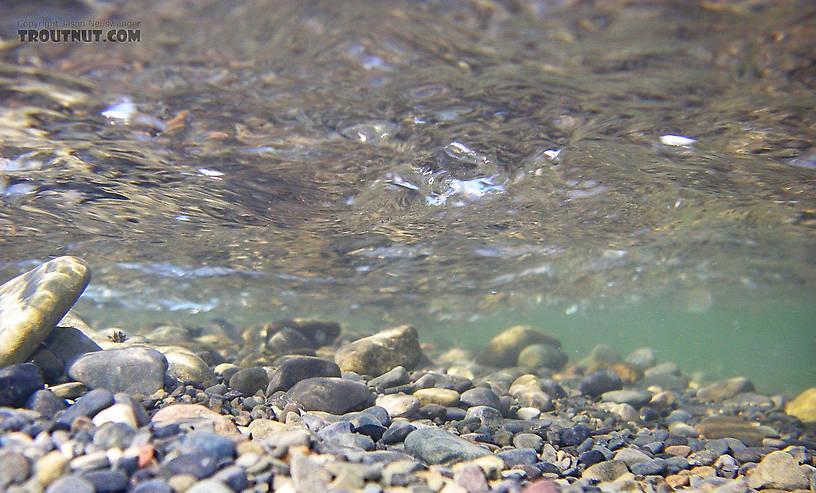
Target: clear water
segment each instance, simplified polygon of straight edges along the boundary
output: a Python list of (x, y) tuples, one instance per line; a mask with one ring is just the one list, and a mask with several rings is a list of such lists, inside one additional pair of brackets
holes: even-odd
[[(340, 320), (346, 328), (371, 330), (396, 323), (414, 323), (425, 341), (479, 348), (492, 334), (515, 323), (530, 323), (557, 333), (575, 361), (601, 342), (624, 352), (646, 344), (703, 380), (745, 374), (763, 391), (793, 393), (816, 384), (816, 192), (816, 48), (816, 4), (810, 1), (592, 2), (562, 0), (365, 2), (249, 1), (236, 5), (213, 2), (152, 1), (129, 4), (62, 2), (8, 5), (0, 27), (0, 273), (5, 280), (52, 256), (73, 254), (89, 261), (95, 278), (79, 304), (80, 311), (99, 327), (116, 325), (132, 330), (167, 321), (202, 325), (219, 318), (240, 326), (283, 317), (314, 316)], [(142, 41), (128, 44), (15, 44), (16, 22), (43, 18), (141, 21)]]

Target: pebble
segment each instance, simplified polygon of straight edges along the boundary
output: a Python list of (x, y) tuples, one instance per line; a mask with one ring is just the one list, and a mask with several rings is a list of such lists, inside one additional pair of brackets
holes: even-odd
[(266, 370), (261, 367), (251, 367), (241, 369), (233, 374), (229, 381), (229, 387), (239, 392), (245, 396), (253, 396), (257, 391), (266, 390), (269, 383), (269, 377)]
[(46, 488), (45, 493), (95, 493), (95, 485), (91, 482), (83, 478), (76, 476), (66, 476), (56, 480)]
[(70, 407), (61, 412), (57, 417), (56, 424), (60, 425), (65, 428), (69, 428), (74, 420), (78, 417), (83, 416), (91, 418), (95, 416), (98, 412), (110, 406), (114, 403), (114, 397), (112, 393), (105, 389), (96, 389), (87, 393), (81, 397)]
[(376, 398), (376, 404), (386, 409), (390, 416), (395, 417), (410, 417), (416, 415), (421, 405), (419, 398), (413, 395), (397, 394), (389, 394), (387, 395), (381, 395)]
[(603, 401), (617, 403), (626, 403), (636, 408), (640, 408), (649, 403), (651, 400), (653, 394), (646, 390), (625, 389), (627, 390), (614, 390), (603, 393), (601, 397)]
[(438, 428), (419, 428), (408, 434), (404, 441), (405, 451), (411, 455), (429, 464), (451, 464), (490, 454), (487, 449), (475, 445), (463, 439)]
[(416, 329), (407, 325), (402, 325), (394, 328), (385, 330), (371, 336), (362, 338), (338, 348), (335, 357), (335, 361), (342, 371), (351, 371), (362, 374), (379, 376), (397, 366), (402, 366), (408, 369), (414, 368), (419, 362), (422, 356)]
[(755, 424), (738, 417), (732, 416), (717, 416), (708, 416), (699, 422), (695, 427), (696, 432), (706, 438), (712, 439), (729, 437), (738, 439), (745, 444), (751, 446), (761, 445), (764, 438), (771, 437), (776, 434), (773, 429)]
[(33, 364), (29, 363), (22, 363), (13, 365), (0, 369), (0, 406), (18, 407), (23, 405), (33, 393), (42, 388), (44, 384), (43, 375), (39, 368)]
[(62, 256), (49, 261), (0, 285), (0, 368), (24, 362), (50, 334), (55, 326), (69, 310), (84, 290), (90, 279), (90, 272), (85, 262), (78, 258), (69, 256)]
[(461, 394), (460, 399), (461, 403), (467, 407), (478, 406), (487, 406), (492, 407), (498, 410), (502, 408), (499, 397), (490, 389), (485, 387), (477, 387), (465, 391)]
[(149, 395), (163, 388), (168, 363), (164, 355), (157, 350), (144, 346), (131, 346), (123, 349), (114, 349), (89, 353), (82, 356), (72, 363), (68, 371), (69, 376), (93, 389), (106, 389), (112, 392), (126, 392), (130, 394), (140, 394)]
[(438, 388), (427, 388), (417, 390), (413, 395), (419, 399), (421, 405), (436, 404), (442, 406), (454, 406), (458, 404), (460, 400), (459, 393), (453, 390)]

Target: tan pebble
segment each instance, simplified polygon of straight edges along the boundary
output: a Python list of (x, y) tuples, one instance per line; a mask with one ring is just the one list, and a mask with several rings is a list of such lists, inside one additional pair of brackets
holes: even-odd
[(699, 466), (693, 468), (689, 471), (691, 475), (703, 478), (715, 477), (717, 474), (716, 469), (710, 466)]
[(43, 486), (48, 485), (60, 477), (63, 473), (69, 461), (61, 452), (55, 450), (45, 455), (37, 460), (34, 466), (34, 477), (39, 484)]
[(684, 486), (688, 486), (690, 480), (688, 475), (673, 474), (665, 477), (665, 482), (673, 488), (683, 487)]
[(435, 404), (447, 407), (458, 405), (460, 397), (458, 392), (449, 389), (435, 388), (418, 389), (413, 395), (419, 399), (422, 405)]

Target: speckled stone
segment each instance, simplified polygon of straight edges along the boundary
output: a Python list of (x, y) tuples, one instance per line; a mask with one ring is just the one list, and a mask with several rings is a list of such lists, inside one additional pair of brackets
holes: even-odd
[(748, 476), (748, 483), (749, 487), (757, 489), (766, 489), (771, 488), (787, 490), (806, 489), (810, 487), (810, 483), (808, 479), (799, 467), (799, 465), (791, 455), (782, 451), (776, 451), (768, 454), (762, 460), (751, 472)]
[(429, 464), (450, 464), (491, 454), (488, 450), (473, 444), (464, 439), (453, 435), (446, 431), (436, 428), (421, 428), (412, 432), (406, 437), (404, 442), (406, 452), (420, 459)]
[(57, 323), (69, 310), (86, 287), (90, 279), (90, 272), (85, 262), (78, 258), (67, 256), (56, 258), (10, 280), (0, 286), (0, 367), (24, 362), (49, 335)]
[(103, 388), (113, 392), (126, 392), (132, 394), (140, 394), (149, 395), (163, 387), (164, 380), (168, 365), (165, 356), (157, 350), (143, 346), (130, 346), (130, 347), (87, 353), (76, 360), (70, 367), (68, 372), (69, 376), (93, 389)]
[(582, 479), (592, 479), (601, 482), (608, 481), (612, 481), (629, 472), (625, 462), (616, 460), (612, 460), (612, 461), (600, 462), (586, 468), (582, 475)]

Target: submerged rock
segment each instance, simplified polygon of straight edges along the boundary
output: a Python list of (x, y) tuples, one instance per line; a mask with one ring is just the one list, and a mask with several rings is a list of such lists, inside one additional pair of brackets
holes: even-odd
[(488, 450), (473, 444), (462, 438), (453, 435), (446, 431), (436, 428), (420, 428), (408, 434), (404, 441), (406, 452), (429, 464), (451, 464), (491, 454)]
[(520, 353), (526, 346), (537, 344), (545, 344), (559, 348), (562, 344), (553, 336), (544, 331), (525, 325), (517, 325), (507, 329), (493, 338), (477, 358), (477, 362), (481, 364), (498, 367), (510, 367), (516, 364)]
[(49, 335), (56, 325), (76, 301), (87, 285), (90, 279), (90, 272), (84, 261), (75, 257), (58, 257), (4, 283), (0, 288), (0, 367), (25, 361)]
[(812, 428), (816, 428), (816, 387), (811, 387), (800, 394), (786, 406), (786, 412), (798, 418), (805, 425)]
[(408, 369), (414, 368), (419, 362), (422, 356), (416, 329), (408, 325), (404, 325), (385, 330), (371, 336), (362, 338), (341, 347), (336, 352), (335, 360), (342, 371), (352, 371), (360, 374), (373, 375), (380, 375), (398, 366), (402, 366)]
[(102, 388), (115, 392), (126, 392), (132, 394), (142, 394), (149, 395), (163, 387), (165, 377), (168, 366), (167, 360), (163, 354), (154, 349), (143, 346), (133, 346), (125, 348), (101, 351), (89, 353), (77, 359), (69, 368), (69, 376), (93, 389)]
[(290, 400), (295, 402), (304, 409), (310, 411), (322, 411), (334, 414), (342, 414), (352, 410), (360, 409), (370, 398), (371, 394), (367, 386), (361, 383), (345, 379), (332, 377), (317, 377), (303, 380), (299, 382), (286, 392), (286, 397)]

